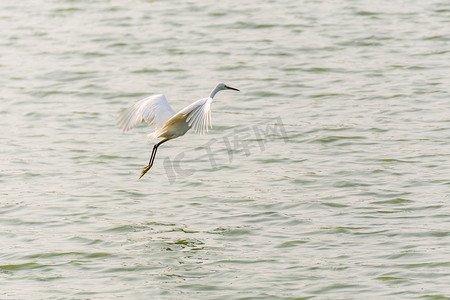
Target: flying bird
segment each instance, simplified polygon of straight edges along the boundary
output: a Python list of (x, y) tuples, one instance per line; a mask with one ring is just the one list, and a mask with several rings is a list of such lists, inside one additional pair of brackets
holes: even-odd
[(166, 97), (162, 94), (150, 96), (139, 101), (123, 112), (117, 119), (118, 126), (125, 132), (136, 126), (144, 120), (148, 125), (155, 124), (155, 131), (148, 135), (151, 138), (162, 138), (162, 140), (154, 145), (152, 153), (148, 164), (143, 170), (139, 178), (143, 177), (153, 165), (157, 150), (160, 145), (170, 140), (184, 135), (187, 131), (193, 127), (196, 132), (202, 134), (208, 131), (208, 127), (212, 127), (211, 118), (211, 106), (214, 97), (219, 91), (228, 89), (238, 91), (238, 89), (230, 87), (223, 83), (219, 83), (211, 92), (209, 96), (196, 101), (176, 113), (168, 103)]

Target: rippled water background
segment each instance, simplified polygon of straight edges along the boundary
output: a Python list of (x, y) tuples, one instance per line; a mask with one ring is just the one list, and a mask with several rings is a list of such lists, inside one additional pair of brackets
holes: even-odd
[[(448, 1), (245, 1), (235, 2), (197, 1), (2, 1), (0, 5), (0, 87), (1, 162), (0, 167), (0, 299), (302, 299), (415, 298), (450, 299), (450, 156), (449, 74), (450, 70), (450, 5)], [(151, 129), (141, 126), (124, 135), (115, 124), (115, 118), (129, 105), (149, 94), (165, 93), (176, 111), (208, 93), (220, 81), (241, 89), (241, 93), (219, 92), (213, 107), (213, 128), (205, 137), (191, 133), (161, 146), (153, 169), (140, 181), (136, 180), (147, 163), (152, 145), (144, 138)], [(214, 149), (213, 163), (207, 147)]]

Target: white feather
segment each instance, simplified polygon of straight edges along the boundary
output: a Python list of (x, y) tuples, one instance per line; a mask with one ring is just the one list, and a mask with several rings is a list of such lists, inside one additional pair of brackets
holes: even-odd
[(203, 134), (208, 131), (208, 126), (210, 127), (212, 126), (211, 121), (211, 106), (213, 99), (210, 97), (198, 100), (185, 108), (179, 112), (185, 116), (189, 126), (193, 128), (197, 133)]
[(144, 120), (149, 124), (154, 124), (157, 129), (161, 128), (175, 113), (167, 101), (166, 96), (161, 94), (159, 95), (150, 96), (139, 101), (130, 107), (119, 116), (116, 122), (123, 131), (127, 131), (140, 123)]

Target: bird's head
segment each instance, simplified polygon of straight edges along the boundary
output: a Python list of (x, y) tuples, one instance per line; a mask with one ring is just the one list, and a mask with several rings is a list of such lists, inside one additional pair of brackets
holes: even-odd
[(218, 91), (223, 90), (229, 89), (232, 90), (238, 91), (240, 90), (235, 88), (225, 85), (227, 84), (222, 83), (218, 83), (216, 87), (216, 88)]
[(217, 94), (216, 93), (222, 90), (232, 90), (239, 91), (238, 89), (230, 87), (223, 83), (220, 83), (216, 85), (216, 86), (212, 91), (210, 95), (210, 98), (215, 98), (213, 97)]

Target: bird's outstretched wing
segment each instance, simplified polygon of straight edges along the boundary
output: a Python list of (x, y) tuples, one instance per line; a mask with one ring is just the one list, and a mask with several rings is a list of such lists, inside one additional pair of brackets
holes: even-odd
[(211, 116), (211, 105), (213, 101), (212, 98), (205, 98), (197, 101), (193, 103), (181, 110), (178, 114), (182, 114), (187, 117), (186, 120), (189, 126), (193, 128), (198, 133), (203, 134), (208, 131), (208, 127), (212, 127)]
[(161, 94), (159, 95), (150, 96), (139, 101), (130, 107), (120, 115), (117, 119), (117, 124), (123, 131), (127, 131), (142, 122), (144, 119), (149, 125), (153, 123), (157, 129), (162, 127), (166, 121), (172, 117), (175, 113), (167, 101), (165, 95)]

